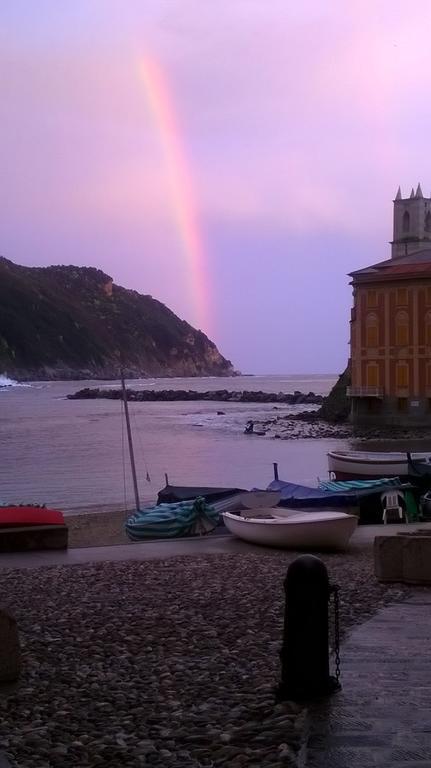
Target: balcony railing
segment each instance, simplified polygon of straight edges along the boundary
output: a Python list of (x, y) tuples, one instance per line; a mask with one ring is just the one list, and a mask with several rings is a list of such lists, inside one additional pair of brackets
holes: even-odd
[(384, 388), (375, 386), (375, 387), (351, 387), (347, 387), (346, 392), (347, 396), (353, 398), (353, 397), (362, 398), (383, 398), (384, 392)]

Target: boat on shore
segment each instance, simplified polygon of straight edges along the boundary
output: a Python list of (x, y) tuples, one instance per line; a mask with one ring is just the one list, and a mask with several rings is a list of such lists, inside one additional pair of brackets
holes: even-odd
[[(329, 451), (328, 455), (328, 469), (331, 477), (340, 480), (384, 478), (393, 477), (408, 478), (410, 474), (408, 452), (378, 452), (356, 451)], [(423, 465), (431, 470), (431, 452), (421, 452), (410, 454), (416, 466)]]
[(62, 511), (49, 509), (45, 507), (37, 505), (5, 505), (0, 507), (0, 530), (6, 528), (19, 528), (50, 525), (55, 526), (65, 526), (65, 521)]
[(175, 503), (192, 500), (200, 497), (204, 498), (207, 503), (214, 504), (223, 501), (230, 501), (231, 499), (238, 498), (247, 493), (246, 489), (221, 487), (197, 486), (174, 486), (167, 483), (164, 488), (158, 491), (157, 504), (163, 504)]
[(178, 538), (192, 536), (199, 536), (207, 534), (214, 530), (219, 522), (219, 512), (211, 505), (207, 504), (201, 496), (193, 500), (174, 503), (159, 504), (152, 507), (137, 511), (126, 520), (125, 527), (126, 533), (132, 541), (140, 541), (148, 539), (169, 538)]
[[(299, 485), (279, 479), (277, 471), (277, 477), (268, 486), (267, 490), (280, 492), (280, 500), (277, 507), (298, 511), (321, 512), (337, 511), (358, 517), (360, 524), (377, 524), (382, 522), (383, 509), (381, 500), (382, 494), (388, 491), (402, 490), (406, 494), (414, 490), (411, 481), (406, 482), (398, 477), (363, 479), (354, 479), (347, 481), (337, 481), (333, 480), (319, 481), (319, 487), (315, 488)], [(411, 502), (412, 509), (417, 506), (414, 498)]]
[(265, 546), (298, 550), (345, 550), (359, 520), (355, 515), (349, 515), (338, 511), (290, 513), (288, 514), (275, 508), (270, 511), (270, 516), (264, 518), (260, 517), (252, 518), (233, 514), (229, 512), (223, 512), (222, 516), (226, 527), (231, 533), (241, 539), (250, 543)]
[(0, 552), (22, 552), (38, 550), (66, 549), (68, 545), (68, 529), (61, 511), (37, 505), (12, 505), (0, 505)]

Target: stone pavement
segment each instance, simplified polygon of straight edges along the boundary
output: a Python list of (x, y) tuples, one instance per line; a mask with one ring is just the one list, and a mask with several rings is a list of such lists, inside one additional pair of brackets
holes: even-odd
[(105, 562), (140, 561), (183, 556), (198, 556), (204, 554), (218, 554), (255, 551), (265, 555), (271, 554), (271, 549), (250, 545), (230, 535), (212, 535), (201, 538), (196, 538), (169, 540), (154, 540), (141, 543), (94, 547), (70, 548), (66, 550), (52, 550), (6, 553), (0, 553), (0, 568), (13, 568), (22, 569), (44, 567), (54, 565), (81, 565), (87, 563)]
[[(196, 556), (204, 554), (220, 554), (255, 551), (263, 556), (272, 554), (271, 548), (251, 545), (228, 534), (210, 535), (199, 538), (187, 538), (172, 540), (157, 540), (119, 545), (96, 547), (70, 548), (66, 550), (39, 551), (8, 553), (0, 553), (0, 568), (32, 568), (53, 565), (77, 565), (96, 562), (113, 561), (165, 559), (170, 557), (185, 556)], [(431, 528), (431, 523), (404, 525), (381, 525), (359, 526), (354, 533), (349, 546), (350, 551), (371, 547), (377, 534), (413, 531), (419, 528)]]
[(310, 707), (310, 736), (305, 766), (311, 768), (431, 768), (431, 590), (422, 589), (406, 602), (390, 604), (370, 620), (354, 629), (342, 647), (341, 662), (342, 691), (326, 701)]

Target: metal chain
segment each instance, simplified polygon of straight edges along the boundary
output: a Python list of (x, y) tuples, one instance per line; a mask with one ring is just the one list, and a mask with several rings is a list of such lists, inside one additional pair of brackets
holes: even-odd
[(340, 674), (340, 639), (339, 616), (339, 585), (331, 585), (331, 591), (334, 597), (334, 645), (335, 667), (335, 675), (337, 683), (339, 682)]

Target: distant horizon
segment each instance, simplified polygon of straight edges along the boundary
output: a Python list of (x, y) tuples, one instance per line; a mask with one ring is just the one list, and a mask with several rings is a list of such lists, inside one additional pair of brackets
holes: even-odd
[[(153, 379), (165, 379), (168, 381), (174, 379), (220, 379), (224, 378), (228, 379), (233, 378), (286, 378), (292, 380), (303, 381), (309, 379), (319, 380), (320, 379), (337, 379), (340, 373), (309, 373), (305, 372), (300, 374), (280, 373), (242, 373), (238, 375), (226, 376), (190, 376), (186, 377), (170, 376), (160, 376), (150, 375), (143, 377), (125, 378), (126, 381), (131, 381)], [(36, 379), (31, 381), (25, 380), (25, 385), (29, 385), (33, 383), (44, 383), (78, 381), (115, 381), (119, 380), (118, 378), (112, 379), (104, 379), (96, 378), (84, 379), (80, 378), (74, 379), (61, 379)], [(7, 382), (16, 382), (21, 383), (19, 379), (11, 378), (6, 371), (0, 371), (0, 387), (8, 386)]]
[(420, 73), (428, 71), (431, 3), (421, 0), (409, 7), (400, 0), (352, 3), (311, 0), (299, 5), (251, 0), (219, 5), (188, 0), (127, 0), (80, 0), (67, 4), (49, 0), (3, 0), (0, 9), (0, 61), (4, 73), (1, 98), (3, 177), (8, 180), (0, 189), (0, 252), (15, 263), (27, 266), (74, 264), (103, 269), (118, 284), (153, 296), (196, 328), (201, 328), (238, 370), (329, 367), (344, 371), (349, 356), (350, 272), (390, 257), (393, 200), (400, 184), (404, 192), (420, 182), (426, 196), (431, 185), (431, 159), (428, 149), (428, 106)]

